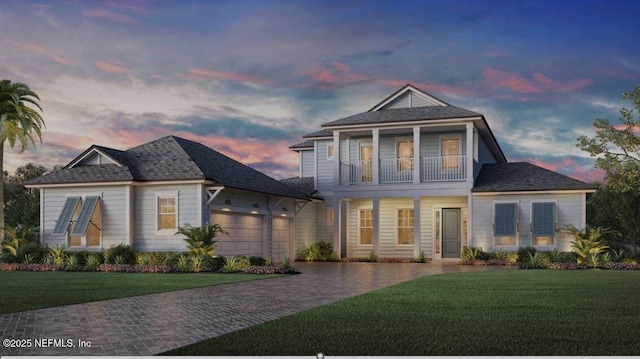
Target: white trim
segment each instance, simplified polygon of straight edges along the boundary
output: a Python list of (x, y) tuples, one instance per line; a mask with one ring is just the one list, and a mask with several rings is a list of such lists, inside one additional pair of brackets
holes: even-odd
[[(357, 205), (356, 208), (356, 247), (359, 248), (372, 249), (374, 241), (373, 230), (374, 225), (373, 222), (373, 218), (374, 214), (372, 205)], [(372, 244), (361, 244), (361, 236), (360, 232), (361, 228), (360, 213), (361, 210), (367, 210), (371, 211), (371, 224), (372, 238), (371, 236)], [(365, 227), (368, 228), (370, 227)]]
[(133, 246), (133, 242), (132, 213), (133, 213), (132, 208), (133, 203), (132, 198), (132, 186), (125, 186), (125, 235), (128, 245)]
[(466, 118), (459, 118), (435, 120), (413, 121), (407, 121), (387, 123), (354, 124), (350, 125), (342, 125), (326, 126), (326, 130), (337, 130), (344, 131), (352, 129), (367, 129), (377, 128), (381, 129), (396, 128), (401, 128), (417, 126), (424, 127), (439, 127), (443, 124), (449, 124), (453, 123), (462, 125), (470, 121), (482, 120), (482, 117), (468, 117)]
[[(517, 250), (520, 245), (520, 200), (494, 200), (492, 204), (492, 222), (491, 237), (493, 240), (494, 249), (496, 250), (500, 249), (511, 250)], [(495, 217), (496, 213), (495, 208), (497, 203), (512, 204), (517, 204), (515, 221), (516, 226), (515, 243), (512, 245), (499, 245), (496, 243), (495, 228)]]
[(452, 133), (448, 134), (444, 133), (446, 134), (439, 134), (439, 140), (438, 144), (439, 148), (439, 156), (445, 156), (442, 152), (442, 143), (443, 139), (457, 139), (459, 142), (459, 154), (456, 156), (464, 156), (464, 153), (462, 143), (462, 134), (460, 133)]
[[(211, 203), (219, 194), (226, 187), (222, 186), (215, 186), (213, 187), (206, 187), (206, 191), (209, 197), (206, 202), (206, 206), (209, 206)], [(203, 203), (201, 201), (201, 199), (199, 203)]]
[(39, 210), (40, 216), (39, 220), (40, 224), (40, 241), (43, 245), (45, 240), (44, 223), (44, 212), (45, 206), (44, 197), (45, 199), (44, 192), (44, 188), (39, 188), (39, 199), (40, 205)]
[[(155, 234), (162, 236), (175, 235), (178, 226), (180, 226), (179, 221), (179, 191), (167, 191), (163, 192), (156, 192), (155, 195), (154, 207), (155, 225)], [(159, 202), (158, 202), (160, 198), (175, 198), (175, 215), (176, 227), (171, 229), (159, 229), (159, 225), (158, 221), (159, 217)]]
[[(394, 235), (395, 238), (394, 245), (396, 249), (404, 249), (413, 248), (415, 244), (415, 239), (416, 238), (412, 238), (414, 243), (406, 244), (400, 244), (399, 241), (399, 232), (398, 234), (400, 228), (398, 224), (399, 218), (399, 211), (404, 210), (409, 210), (414, 211), (413, 216), (410, 217), (415, 217), (415, 211), (413, 207), (409, 207), (405, 205), (403, 206), (395, 206), (394, 210), (395, 214), (395, 218)], [(414, 222), (413, 230), (415, 231), (415, 224)], [(409, 227), (404, 227), (407, 228)]]
[(131, 185), (135, 183), (132, 181), (122, 181), (120, 182), (92, 182), (70, 183), (46, 184), (24, 184), (24, 187), (29, 188), (58, 188), (71, 187), (69, 188), (78, 187), (83, 187), (106, 186), (114, 186)]
[(436, 103), (440, 106), (447, 106), (447, 104), (435, 98), (416, 88), (411, 85), (407, 85), (406, 88), (402, 89), (390, 97), (384, 100), (377, 105), (372, 108), (368, 112), (376, 111), (408, 92), (412, 92), (421, 97), (426, 99), (430, 102)]
[(87, 158), (91, 155), (95, 153), (106, 158), (107, 159), (111, 162), (119, 167), (122, 167), (123, 165), (114, 159), (110, 156), (107, 155), (103, 152), (96, 148), (93, 148), (84, 155), (74, 161), (67, 166), (64, 167), (67, 168), (74, 168), (77, 164), (81, 162)]

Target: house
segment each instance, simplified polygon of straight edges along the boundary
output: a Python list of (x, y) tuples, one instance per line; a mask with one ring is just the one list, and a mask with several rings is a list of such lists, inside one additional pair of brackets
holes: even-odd
[(595, 191), (594, 186), (527, 163), (509, 163), (483, 115), (451, 105), (408, 84), (386, 98), (366, 112), (322, 124), (322, 130), (304, 136), (305, 141), (289, 147), (300, 154), (300, 180), (313, 183), (314, 195), (325, 200), (305, 207), (296, 219), (296, 238), (304, 238), (308, 241), (330, 241), (342, 257), (368, 257), (372, 251), (381, 257), (418, 257), (422, 251), (429, 258), (459, 258), (463, 248), (467, 246), (481, 247), (486, 251), (504, 250), (513, 251), (525, 246), (533, 246), (541, 250), (569, 250), (571, 239), (557, 230), (569, 224), (582, 229), (586, 224), (586, 196)]
[(278, 181), (198, 143), (172, 136), (166, 137), (123, 151), (93, 145), (60, 170), (30, 181), (26, 187), (41, 189), (41, 239), (48, 245), (68, 245), (70, 249), (102, 250), (123, 242), (143, 251), (178, 251), (186, 249), (185, 242), (175, 235), (177, 227), (188, 223), (197, 226), (210, 222), (219, 224), (230, 234), (220, 237), (219, 253), (271, 256), (277, 260), (294, 256), (308, 244), (323, 241), (333, 243), (336, 253), (342, 257), (367, 257), (373, 252), (382, 257), (416, 258), (423, 252), (429, 259), (459, 258), (464, 246), (476, 246), (488, 251), (503, 249), (512, 252), (525, 245), (544, 250), (554, 249), (568, 250), (571, 239), (557, 230), (569, 224), (582, 229), (586, 223), (586, 196), (595, 191), (594, 186), (527, 163), (509, 163), (483, 115), (451, 105), (411, 85), (406, 85), (366, 112), (322, 124), (322, 130), (304, 136), (304, 142), (291, 146), (299, 155), (299, 177)]
[(184, 241), (176, 235), (177, 227), (187, 224), (201, 226), (208, 222), (219, 223), (228, 234), (219, 237), (218, 253), (224, 255), (237, 254), (271, 256), (277, 260), (294, 255), (293, 240), (295, 212), (314, 200), (298, 190), (248, 167), (201, 144), (174, 136), (169, 136), (123, 151), (94, 145), (78, 156), (62, 169), (35, 179), (25, 185), (31, 188), (39, 188), (41, 201), (40, 217), (41, 239), (47, 245), (67, 245), (70, 250), (103, 250), (122, 243), (131, 245), (142, 251), (182, 251), (186, 249)]

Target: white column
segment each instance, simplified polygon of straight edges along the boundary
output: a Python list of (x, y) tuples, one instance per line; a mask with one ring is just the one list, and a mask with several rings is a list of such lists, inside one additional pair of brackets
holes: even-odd
[(372, 179), (372, 184), (379, 184), (379, 166), (380, 162), (379, 155), (379, 129), (373, 129), (372, 132), (373, 141), (372, 145), (373, 149), (372, 170), (373, 174)]
[(420, 211), (420, 197), (414, 197), (414, 239), (413, 237), (414, 243), (414, 258), (418, 258), (420, 254), (420, 246), (421, 230), (420, 232), (421, 227), (420, 218), (421, 220)]
[(474, 127), (473, 123), (466, 123), (466, 156), (467, 162), (466, 160), (467, 176), (467, 182), (470, 186), (470, 189), (473, 185), (473, 127)]
[[(336, 199), (333, 204), (334, 208), (334, 213), (333, 236), (333, 243), (334, 251), (339, 258), (341, 254), (341, 226), (342, 210), (341, 201), (338, 199)], [(334, 157), (336, 152), (334, 147)]]
[(379, 257), (379, 235), (380, 225), (379, 217), (380, 213), (379, 206), (379, 197), (372, 197), (372, 221), (373, 230), (372, 238), (373, 246), (373, 250)]
[(413, 153), (414, 156), (413, 161), (413, 183), (418, 185), (421, 181), (420, 175), (421, 173), (421, 166), (420, 149), (421, 145), (420, 140), (420, 127), (413, 127), (413, 144), (414, 148)]
[[(333, 131), (333, 135), (334, 157), (334, 186), (340, 186), (340, 169), (341, 171), (340, 164), (340, 131)], [(318, 155), (316, 148), (316, 159)]]
[(473, 239), (474, 238), (473, 231), (473, 197), (471, 193), (469, 193), (468, 196), (467, 222), (467, 247), (470, 247), (474, 246)]

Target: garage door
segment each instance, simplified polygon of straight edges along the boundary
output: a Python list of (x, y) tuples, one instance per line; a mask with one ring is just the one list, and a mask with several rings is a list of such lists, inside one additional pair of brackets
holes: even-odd
[(290, 222), (289, 218), (277, 217), (273, 217), (273, 245), (272, 249), (273, 255), (274, 260), (280, 261), (286, 256), (290, 257), (293, 261), (289, 252), (290, 236), (290, 231)]
[(226, 212), (211, 212), (210, 218), (210, 222), (220, 224), (223, 229), (229, 234), (227, 235), (222, 235), (216, 238), (219, 241), (216, 253), (223, 256), (238, 255), (238, 254), (250, 256), (252, 255), (263, 256), (263, 226), (264, 224), (263, 217), (259, 215), (230, 213)]

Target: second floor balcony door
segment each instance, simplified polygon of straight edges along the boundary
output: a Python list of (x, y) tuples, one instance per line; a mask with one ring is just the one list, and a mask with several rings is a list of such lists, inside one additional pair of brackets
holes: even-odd
[(373, 147), (371, 143), (360, 143), (360, 157), (361, 179), (362, 182), (372, 182), (373, 176), (373, 169), (372, 165), (373, 157)]

